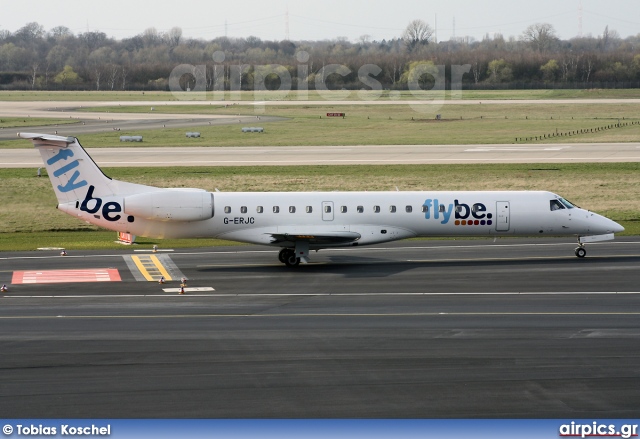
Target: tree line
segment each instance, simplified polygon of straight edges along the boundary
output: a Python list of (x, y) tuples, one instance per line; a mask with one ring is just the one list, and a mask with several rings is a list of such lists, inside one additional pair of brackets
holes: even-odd
[[(422, 63), (445, 66), (448, 79), (452, 66), (470, 65), (462, 79), (462, 89), (537, 87), (575, 88), (604, 87), (640, 87), (640, 34), (622, 39), (616, 31), (605, 28), (601, 35), (560, 40), (551, 24), (539, 23), (527, 27), (520, 36), (506, 38), (501, 35), (487, 35), (481, 40), (465, 37), (435, 42), (433, 29), (422, 20), (413, 20), (399, 38), (377, 41), (364, 34), (356, 43), (343, 38), (319, 41), (266, 41), (254, 36), (243, 38), (218, 37), (211, 40), (185, 38), (178, 26), (164, 33), (151, 28), (135, 36), (117, 40), (98, 30), (75, 34), (63, 25), (47, 31), (38, 23), (29, 23), (13, 33), (0, 29), (0, 89), (29, 90), (168, 90), (169, 77), (175, 67), (182, 64), (203, 66), (206, 90), (253, 89), (257, 66), (274, 65), (289, 72), (292, 88), (315, 89), (318, 74), (328, 89), (365, 89), (357, 71), (365, 64), (380, 67), (370, 74), (385, 89), (407, 89), (412, 68)], [(266, 88), (277, 89), (281, 79), (272, 73), (263, 79)], [(326, 74), (323, 68), (332, 65), (347, 66), (345, 72)], [(180, 83), (187, 87), (195, 79), (187, 74)], [(427, 87), (434, 82), (424, 77), (420, 83)]]

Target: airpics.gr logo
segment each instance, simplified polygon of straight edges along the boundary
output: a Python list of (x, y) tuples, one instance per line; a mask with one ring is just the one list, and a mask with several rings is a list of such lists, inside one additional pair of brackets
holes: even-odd
[(470, 208), (469, 204), (461, 203), (456, 199), (454, 202), (447, 205), (441, 204), (438, 199), (426, 199), (423, 204), (425, 215), (425, 219), (441, 220), (441, 224), (448, 224), (453, 213), (454, 219), (454, 225), (459, 226), (477, 226), (492, 225), (493, 214), (488, 212), (486, 206), (481, 203), (474, 203)]

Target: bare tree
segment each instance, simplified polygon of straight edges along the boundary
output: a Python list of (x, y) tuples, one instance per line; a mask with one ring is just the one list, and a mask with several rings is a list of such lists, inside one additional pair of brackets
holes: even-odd
[(416, 19), (409, 23), (402, 36), (402, 39), (406, 45), (409, 52), (416, 50), (420, 46), (428, 45), (431, 41), (433, 35), (433, 31), (427, 23), (420, 19)]
[(609, 26), (607, 25), (600, 39), (599, 43), (601, 50), (606, 51), (609, 46), (613, 45), (613, 43), (620, 39), (619, 33), (615, 30), (609, 30)]
[(36, 81), (39, 64), (40, 63), (36, 60), (35, 59), (31, 65), (31, 85), (32, 91), (35, 87), (35, 83)]
[(119, 71), (119, 66), (115, 64), (112, 64), (108, 66), (109, 70), (109, 76), (108, 81), (110, 88), (111, 92), (112, 91), (114, 90)]
[(128, 72), (124, 65), (123, 67), (122, 65), (121, 73), (122, 72), (121, 77), (122, 75), (122, 90), (125, 90), (126, 84), (126, 80)]
[(535, 50), (542, 53), (552, 48), (553, 46), (558, 40), (554, 26), (548, 23), (537, 23), (527, 27), (521, 36), (522, 40), (530, 43)]
[(182, 29), (179, 27), (174, 27), (168, 31), (166, 35), (169, 45), (172, 47), (178, 46), (182, 37)]

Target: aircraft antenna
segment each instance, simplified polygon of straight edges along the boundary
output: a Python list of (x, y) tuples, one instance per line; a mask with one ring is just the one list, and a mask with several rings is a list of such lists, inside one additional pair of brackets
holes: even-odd
[(288, 41), (290, 40), (289, 27), (289, 17), (288, 4), (286, 5), (285, 20), (285, 40)]
[(455, 32), (456, 24), (455, 15), (453, 18), (453, 23), (452, 40), (456, 41), (455, 40), (456, 37)]
[(435, 41), (436, 45), (438, 43), (437, 30), (437, 14), (435, 14)]
[(578, 15), (578, 36), (581, 37), (583, 36), (583, 30), (582, 26), (583, 22), (583, 13), (582, 0), (579, 0)]

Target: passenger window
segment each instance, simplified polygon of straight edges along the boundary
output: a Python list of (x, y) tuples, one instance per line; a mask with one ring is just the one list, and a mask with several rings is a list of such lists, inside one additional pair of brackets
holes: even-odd
[(242, 206), (240, 210), (242, 212), (240, 213), (246, 214), (247, 212), (247, 208), (246, 206)]
[(357, 206), (357, 212), (359, 213), (363, 213), (364, 211), (364, 210), (363, 206)]
[(396, 213), (396, 206), (393, 205), (389, 207), (390, 214), (391, 213)]
[(225, 206), (224, 211), (224, 213), (228, 214), (231, 213), (231, 207), (229, 206)]
[(405, 209), (406, 213), (412, 213), (412, 207), (411, 205), (407, 205)]
[(421, 210), (424, 213), (428, 212), (428, 206), (426, 205), (422, 205)]
[(313, 209), (312, 206), (306, 206), (306, 213), (312, 213)]
[(341, 206), (341, 213), (347, 213), (347, 206)]
[(258, 214), (259, 213), (263, 213), (263, 206), (257, 206), (256, 210)]
[(290, 206), (289, 208), (289, 212), (291, 213), (295, 213), (296, 211), (296, 210), (295, 206)]
[(445, 212), (445, 205), (443, 204), (442, 203), (439, 207), (439, 212)]
[(373, 209), (374, 213), (380, 213), (380, 206), (374, 206)]
[(561, 201), (555, 200), (550, 200), (550, 210), (553, 211), (557, 210), (564, 209), (564, 207), (562, 203), (559, 202)]
[(273, 206), (273, 213), (279, 213), (279, 206)]
[(327, 213), (331, 213), (332, 211), (332, 209), (330, 205), (325, 205), (324, 208), (324, 212)]

